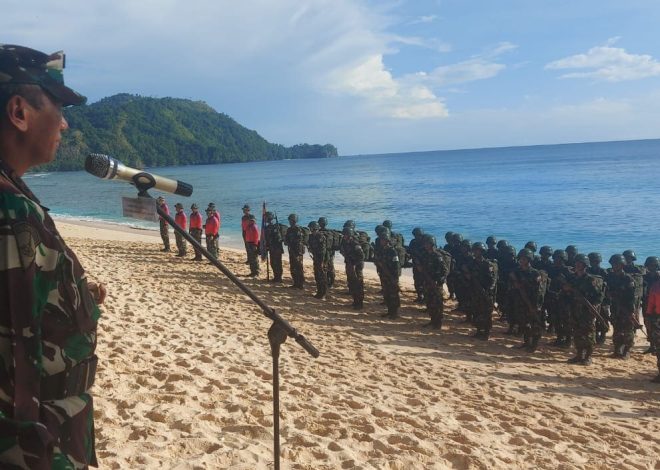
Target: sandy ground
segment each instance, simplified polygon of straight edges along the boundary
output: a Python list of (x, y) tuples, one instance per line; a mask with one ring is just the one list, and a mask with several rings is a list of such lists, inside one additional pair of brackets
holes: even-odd
[[(649, 382), (656, 372), (654, 359), (641, 353), (647, 344), (639, 335), (632, 359), (626, 362), (608, 358), (611, 342), (597, 349), (592, 367), (566, 365), (569, 352), (552, 348), (545, 344), (532, 356), (515, 349), (516, 340), (502, 335), (504, 326), (499, 322), (489, 343), (472, 340), (460, 314), (450, 314), (442, 332), (426, 332), (419, 327), (427, 320), (408, 285), (403, 288), (401, 320), (384, 320), (374, 277), (367, 280), (365, 310), (359, 313), (348, 308), (344, 274), (326, 301), (313, 298), (311, 267), (305, 292), (270, 283), (245, 277), (243, 282), (286, 318), (322, 352), (316, 360), (290, 339), (281, 348), (281, 403), (282, 469), (540, 469), (660, 469), (660, 387)], [(59, 221), (57, 225), (93, 279), (105, 283), (109, 291), (99, 329), (100, 368), (95, 386), (97, 451), (101, 468), (120, 469), (261, 469), (272, 468), (272, 374), (269, 344), (266, 337), (269, 321), (254, 304), (210, 264), (193, 262), (159, 252), (158, 235), (99, 225), (76, 225)], [(223, 249), (220, 259), (239, 276), (248, 274), (243, 254)]]

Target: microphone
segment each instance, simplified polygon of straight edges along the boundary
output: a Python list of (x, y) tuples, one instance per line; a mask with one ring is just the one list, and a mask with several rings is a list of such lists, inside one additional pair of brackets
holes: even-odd
[(154, 188), (160, 191), (168, 192), (187, 197), (192, 195), (193, 189), (191, 185), (181, 181), (165, 178), (126, 166), (117, 160), (107, 155), (93, 153), (88, 155), (85, 161), (85, 170), (89, 173), (97, 177), (105, 179), (113, 179), (117, 178), (135, 185), (133, 178), (136, 174), (147, 173), (155, 182)]

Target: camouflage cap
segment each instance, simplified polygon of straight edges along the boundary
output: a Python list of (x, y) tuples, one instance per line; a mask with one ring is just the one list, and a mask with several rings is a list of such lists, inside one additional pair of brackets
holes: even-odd
[(65, 55), (63, 51), (56, 52), (49, 55), (33, 49), (16, 45), (0, 44), (0, 85), (9, 84), (32, 84), (37, 85), (48, 92), (65, 106), (80, 105), (86, 103), (86, 98), (64, 85), (63, 72), (65, 65)]
[(194, 202), (191, 206), (191, 210), (196, 210), (198, 209), (198, 205), (195, 203)]
[(183, 209), (183, 204), (179, 202), (178, 201), (175, 205), (175, 208), (178, 208)]
[(250, 206), (248, 204), (244, 204), (244, 207), (243, 205), (242, 210), (250, 210)]

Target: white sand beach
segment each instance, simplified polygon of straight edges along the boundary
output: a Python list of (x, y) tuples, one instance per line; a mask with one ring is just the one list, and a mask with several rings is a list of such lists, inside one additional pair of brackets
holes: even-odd
[[(338, 264), (339, 281), (326, 300), (315, 300), (311, 266), (306, 270), (307, 288), (301, 291), (265, 282), (265, 266), (259, 279), (245, 278), (249, 271), (242, 253), (221, 248), (220, 260), (321, 350), (316, 360), (290, 339), (281, 348), (281, 400), (282, 468), (300, 469), (660, 469), (660, 386), (648, 382), (657, 373), (654, 356), (640, 354), (648, 346), (640, 333), (630, 361), (609, 358), (611, 341), (597, 348), (590, 368), (565, 364), (570, 352), (549, 347), (545, 337), (537, 353), (530, 355), (515, 348), (519, 340), (503, 335), (504, 324), (497, 322), (490, 342), (473, 340), (461, 313), (450, 313), (441, 332), (422, 331), (421, 325), (428, 320), (420, 306), (413, 304), (414, 294), (408, 281), (403, 284), (401, 318), (393, 321), (380, 318), (384, 310), (373, 273), (368, 275), (364, 312), (350, 310), (342, 264)], [(273, 467), (270, 347), (266, 335), (270, 322), (244, 294), (211, 265), (174, 257), (174, 253), (161, 253), (159, 234), (100, 224), (75, 224), (58, 220), (58, 227), (85, 267), (90, 278), (107, 284), (108, 294), (99, 327), (99, 369), (94, 387), (97, 446), (100, 469), (265, 469)]]

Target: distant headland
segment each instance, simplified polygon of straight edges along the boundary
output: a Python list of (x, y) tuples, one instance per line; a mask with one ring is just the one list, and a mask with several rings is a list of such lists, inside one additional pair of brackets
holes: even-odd
[(150, 167), (246, 162), (255, 161), (338, 157), (338, 151), (334, 145), (300, 144), (289, 147), (268, 142), (255, 131), (245, 128), (230, 117), (216, 111), (204, 102), (173, 98), (153, 98), (127, 94), (117, 94), (89, 105), (67, 108), (64, 113), (70, 128), (64, 135), (55, 161), (39, 169), (49, 171), (82, 170), (84, 160), (89, 153), (106, 153), (119, 159), (124, 163), (137, 168)]

